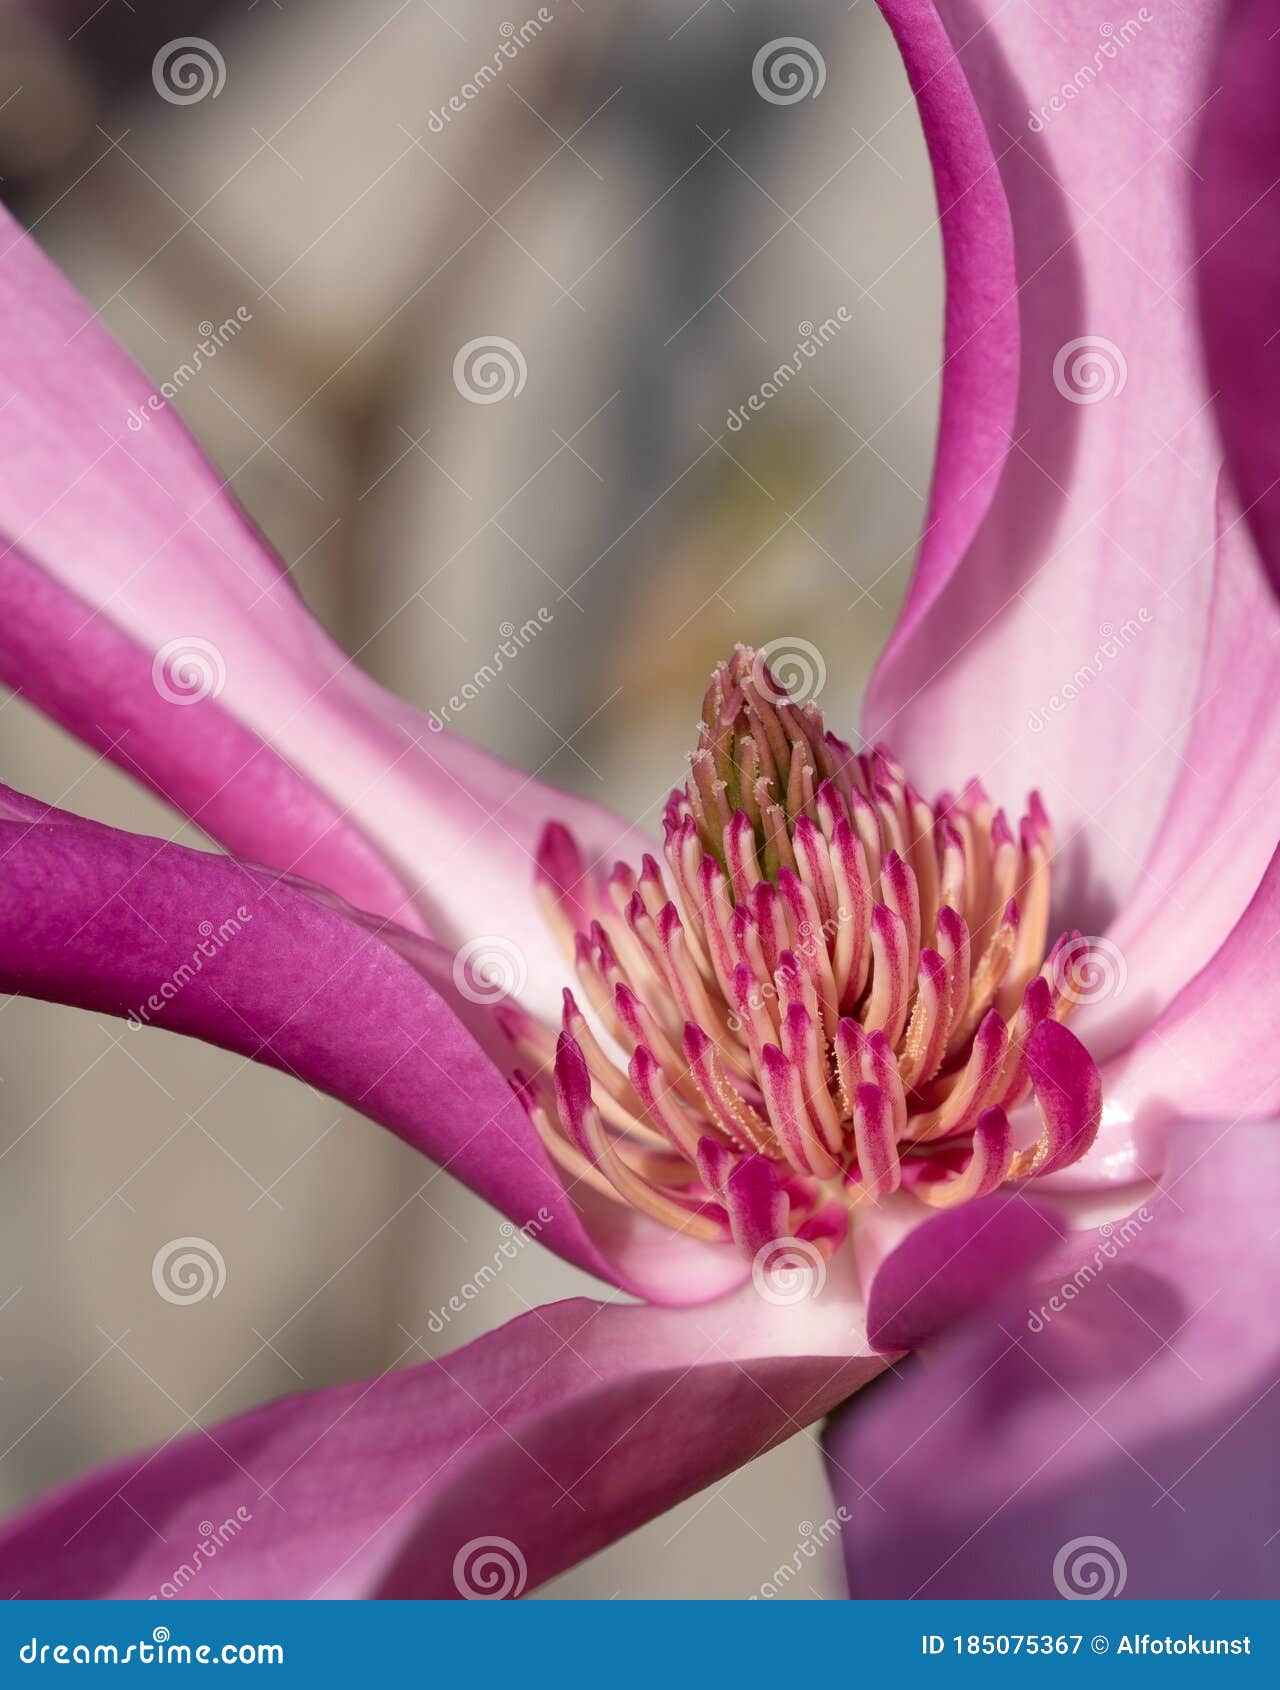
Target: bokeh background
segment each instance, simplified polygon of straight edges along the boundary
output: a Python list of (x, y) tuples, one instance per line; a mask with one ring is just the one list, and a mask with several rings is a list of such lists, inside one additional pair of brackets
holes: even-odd
[[(381, 682), (435, 711), (494, 654), (504, 626), (543, 613), (543, 630), (454, 723), (458, 731), (531, 771), (649, 821), (681, 768), (711, 664), (737, 639), (807, 638), (827, 662), (827, 713), (848, 724), (901, 597), (924, 507), (936, 420), (942, 305), (940, 242), (921, 129), (893, 42), (872, 0), (545, 0), (543, 24), (447, 124), (431, 118), (540, 9), (528, 0), (54, 0), (0, 7), (0, 192), (158, 385), (185, 364), (208, 322), (243, 324), (175, 401), (322, 620)], [(427, 1321), (501, 1244), (500, 1217), (381, 1129), (296, 1083), (190, 1041), (71, 1011), (9, 999), (0, 1010), (0, 1501), (5, 1512), (77, 1471), (284, 1392), (371, 1374), (442, 1353), (552, 1297), (611, 1294), (533, 1245), (440, 1333)], [(542, 1596), (751, 1596), (831, 1514), (812, 1433), (790, 1443), (545, 1588)], [(0, 710), (4, 780), (105, 822), (208, 846), (153, 799), (7, 695)], [(177, 1307), (156, 1296), (150, 1271), (157, 1248), (180, 1235), (215, 1241), (228, 1270), (220, 1296)], [(524, 387), (494, 404), (470, 403), (453, 379), (459, 348), (496, 335), (520, 348)], [(186, 35), (211, 43), (222, 66), (201, 98), (164, 97), (155, 60)], [(809, 45), (812, 89), (799, 98), (763, 98), (752, 64), (780, 36)], [(800, 374), (738, 430), (727, 423), (816, 322), (841, 325)], [(783, 1588), (791, 1598), (843, 1593), (834, 1542)]]

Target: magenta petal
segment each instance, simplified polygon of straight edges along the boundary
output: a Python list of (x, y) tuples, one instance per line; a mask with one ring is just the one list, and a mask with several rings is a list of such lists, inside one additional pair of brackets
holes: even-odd
[(1242, 506), (1274, 585), (1280, 590), (1280, 263), (1280, 36), (1272, 0), (1231, 0), (1214, 68), (1208, 80), (1192, 192), (1200, 256), (1196, 272), (1206, 359), (1229, 466)]
[(1018, 1194), (1002, 1194), (947, 1210), (916, 1226), (885, 1259), (872, 1280), (868, 1299), (867, 1330), (872, 1345), (887, 1353), (907, 1351), (934, 1340), (946, 1328), (1003, 1293), (1010, 1280), (1032, 1269), (1061, 1240), (1062, 1223), (1057, 1213)]
[(809, 1424), (878, 1373), (884, 1364), (866, 1348), (858, 1298), (833, 1270), (822, 1293), (801, 1304), (772, 1307), (751, 1288), (702, 1309), (676, 1311), (574, 1300), (535, 1310), (444, 1359), (362, 1383), (289, 1398), (100, 1471), (49, 1497), (0, 1532), (0, 1579), (24, 1597), (143, 1597), (159, 1593), (203, 1536), (201, 1522), (235, 1520), (238, 1507), (250, 1515), (206, 1567), (175, 1593), (189, 1597), (449, 1597), (483, 1591), (483, 1540), (510, 1572), (509, 1594), (533, 1588)]
[[(407, 890), (386, 860), (322, 791), (298, 775), (263, 739), (244, 727), (211, 696), (177, 703), (165, 700), (153, 677), (153, 658), (115, 625), (30, 564), (17, 545), (0, 552), (0, 671), (26, 698), (100, 754), (109, 756), (234, 852), (341, 890), (358, 907), (380, 911), (417, 930), (422, 925)], [(188, 659), (200, 661), (199, 648), (187, 642)]]
[(881, 9), (897, 40), (917, 103), (934, 171), (946, 271), (945, 376), (931, 501), (909, 593), (882, 662), (887, 666), (921, 623), (955, 570), (988, 507), (1006, 455), (1016, 407), (1019, 338), (1013, 234), (1008, 205), (985, 126), (946, 29), (929, 0), (880, 0)]
[[(567, 797), (475, 750), (375, 686), (327, 636), (169, 405), (151, 409), (152, 389), (37, 245), (0, 210), (0, 676), (184, 809), (218, 837), (283, 871), (306, 870), (349, 901), (413, 925), (406, 893), (433, 935), (450, 946), (497, 935), (516, 946), (526, 1003), (553, 1017), (565, 971), (533, 898), (538, 840), (549, 820), (570, 825), (590, 857), (639, 856), (647, 842), (597, 806)], [(439, 704), (470, 676), (431, 677), (430, 694)], [(539, 620), (539, 639), (561, 637)]]
[(454, 992), (450, 956), (428, 941), (349, 911), (259, 867), (99, 826), (0, 788), (0, 989), (101, 1011), (195, 1036), (283, 1070), (349, 1103), (443, 1165), (519, 1223), (547, 1214), (538, 1239), (583, 1268), (639, 1294), (682, 1304), (718, 1295), (741, 1281), (744, 1266), (732, 1252), (684, 1240), (610, 1204), (588, 1232), (502, 1073), (450, 1005), (474, 1014), (482, 1031), (493, 1032), (489, 1016)]
[[(1212, 35), (1211, 6), (1153, 13), (1135, 39), (1114, 39), (1094, 0), (1063, 0), (1051, 7), (983, 0), (925, 0), (887, 7), (907, 57), (935, 65), (934, 79), (920, 88), (922, 112), (938, 89), (963, 112), (948, 132), (967, 141), (965, 181), (983, 187), (954, 199), (954, 140), (936, 148), (940, 203), (947, 209), (948, 293), (995, 299), (994, 308), (966, 316), (969, 340), (949, 341), (943, 381), (971, 393), (979, 350), (991, 368), (975, 399), (980, 461), (969, 465), (943, 435), (918, 583), (869, 693), (868, 735), (890, 742), (923, 789), (955, 788), (976, 772), (1010, 805), (1038, 786), (1065, 842), (1058, 881), (1080, 924), (1099, 927), (1123, 899), (1172, 789), (1200, 661), (1213, 539), (1213, 486), (1219, 452), (1206, 403), (1192, 293), (1195, 256), (1185, 216), (1189, 174), (1174, 137), (1191, 137)], [(988, 207), (987, 156), (958, 87), (962, 76), (980, 108), (1012, 221), (1017, 288), (1010, 287), (1006, 220)], [(1057, 95), (1094, 58), (1100, 68), (1075, 99)], [(998, 482), (989, 471), (997, 427), (1008, 427)], [(955, 52), (951, 60), (937, 42), (939, 16)], [(950, 418), (963, 430), (965, 405), (954, 406)], [(971, 540), (977, 501), (986, 511)], [(1006, 424), (1016, 382), (1017, 412)]]
[(1273, 1497), (1280, 1482), (1280, 1348), (1270, 1310), (1280, 1269), (1273, 1194), (1280, 1182), (1280, 1134), (1275, 1123), (1235, 1127), (1207, 1123), (1179, 1129), (1164, 1188), (1125, 1220), (1075, 1235), (994, 1315), (980, 1317), (945, 1347), (842, 1413), (827, 1436), (832, 1487), (851, 1515), (844, 1543), (851, 1594), (869, 1598), (1039, 1598), (1088, 1593), (1089, 1555), (1105, 1558), (1111, 1583), (1093, 1594), (1162, 1599), (1275, 1597), (1280, 1566), (1274, 1516), (1258, 1499)]
[(1052, 1019), (1041, 1022), (1033, 1031), (1026, 1048), (1027, 1069), (1044, 1126), (1030, 1171), (1044, 1177), (1079, 1161), (1093, 1143), (1099, 1128), (1103, 1099), (1102, 1080), (1095, 1062), (1080, 1041), (1062, 1024)]

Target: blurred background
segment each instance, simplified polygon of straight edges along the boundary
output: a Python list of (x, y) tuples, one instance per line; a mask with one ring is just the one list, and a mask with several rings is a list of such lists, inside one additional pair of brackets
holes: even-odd
[[(544, 0), (48, 0), (0, 6), (0, 193), (191, 425), (320, 618), (378, 679), (422, 708), (441, 711), (514, 625), (542, 613), (542, 631), (451, 725), (517, 764), (638, 818), (680, 776), (709, 669), (736, 639), (805, 638), (824, 655), (828, 717), (847, 726), (902, 595), (925, 504), (936, 419), (942, 312), (941, 249), (921, 128), (893, 42), (872, 0)], [(501, 1244), (500, 1217), (383, 1130), (292, 1081), (168, 1034), (12, 999), (0, 1011), (0, 1505), (5, 1512), (80, 1470), (271, 1397), (441, 1355), (543, 1300), (604, 1290), (533, 1244), (438, 1334), (429, 1319)], [(546, 1587), (544, 1597), (752, 1596), (831, 1515), (814, 1434), (804, 1435)], [(0, 708), (0, 776), (36, 796), (119, 826), (208, 842), (8, 695)], [(157, 1248), (183, 1235), (214, 1241), (227, 1266), (222, 1294), (182, 1307), (156, 1296), (150, 1271)], [(781, 1591), (800, 1598), (844, 1593), (834, 1542)], [(232, 318), (236, 326), (193, 376), (179, 376), (200, 339)], [(486, 371), (458, 355), (473, 342), (504, 343)], [(794, 359), (800, 371), (770, 394), (772, 371)]]

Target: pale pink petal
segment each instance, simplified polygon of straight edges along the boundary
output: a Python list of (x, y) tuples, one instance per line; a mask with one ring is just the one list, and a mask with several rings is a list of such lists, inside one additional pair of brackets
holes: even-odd
[(1249, 1121), (1280, 1114), (1280, 995), (1275, 988), (1274, 946), (1280, 931), (1280, 854), (1278, 850), (1254, 897), (1214, 957), (1158, 1016), (1130, 1049), (1103, 1067), (1104, 1116), (1098, 1137), (1089, 1155), (1051, 1180), (1064, 1190), (1087, 1189), (1158, 1177), (1163, 1169), (1169, 1132), (1177, 1122), (1201, 1117)]
[[(590, 853), (640, 855), (639, 836), (598, 807), (570, 799), (473, 749), (387, 694), (354, 667), (309, 615), (280, 566), (168, 405), (152, 410), (150, 386), (34, 243), (0, 212), (0, 543), (4, 548), (2, 616), (38, 626), (41, 635), (0, 639), (0, 674), (224, 837), (285, 870), (305, 866), (349, 900), (410, 923), (402, 887), (435, 936), (448, 946), (495, 933), (516, 943), (531, 1005), (552, 1010), (564, 968), (537, 917), (530, 892), (537, 839), (547, 819), (566, 820)], [(151, 680), (155, 661), (176, 673), (185, 651), (213, 677), (209, 711), (172, 703)], [(443, 698), (465, 678), (432, 677), (427, 690)], [(264, 823), (257, 814), (265, 799), (279, 798), (280, 812)]]
[[(1059, 884), (1076, 923), (1098, 930), (1128, 892), (1174, 784), (1200, 663), (1213, 550), (1213, 494), (1219, 454), (1200, 365), (1193, 292), (1186, 161), (1218, 7), (1151, 9), (1149, 22), (1108, 21), (1089, 0), (1067, 0), (1050, 8), (992, 0), (920, 0), (889, 12), (911, 58), (916, 42), (936, 58), (936, 15), (940, 15), (982, 116), (1012, 215), (1016, 268), (1020, 350), (1016, 375), (1009, 310), (972, 311), (950, 336), (945, 379), (972, 385), (969, 335), (983, 335), (993, 370), (978, 402), (981, 462), (965, 466), (944, 434), (920, 586), (871, 691), (868, 730), (887, 739), (923, 788), (954, 787), (975, 773), (1007, 804), (1039, 786), (1064, 844)], [(957, 202), (945, 222), (950, 289), (990, 294), (1009, 267), (1003, 221), (976, 192)], [(1017, 400), (998, 483), (992, 490), (993, 424), (1007, 415), (1016, 382)], [(976, 481), (989, 508), (968, 545)], [(983, 149), (970, 139), (968, 175), (982, 181)], [(951, 206), (950, 167), (943, 153), (942, 205)], [(955, 81), (949, 66), (919, 96)], [(1065, 710), (1052, 702), (1078, 692)]]
[(1262, 573), (1230, 498), (1222, 498), (1207, 647), (1197, 692), (1190, 702), (1192, 723), (1172, 797), (1136, 883), (1104, 942), (1108, 991), (1081, 1006), (1073, 1025), (1100, 1060), (1125, 1048), (1213, 956), (1252, 898), (1275, 848), (1280, 800), (1280, 689), (1274, 684), (1280, 656), (1280, 609)]

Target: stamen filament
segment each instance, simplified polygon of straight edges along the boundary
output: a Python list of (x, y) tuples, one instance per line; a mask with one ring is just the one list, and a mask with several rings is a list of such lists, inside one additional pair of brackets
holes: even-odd
[[(848, 1212), (906, 1189), (929, 1207), (953, 1207), (1014, 1181), (1055, 1171), (1088, 1150), (1102, 1112), (1097, 1067), (1061, 1023), (1077, 1001), (1076, 933), (1062, 935), (1046, 957), (1051, 839), (1048, 817), (1034, 792), (1016, 831), (977, 781), (927, 804), (885, 747), (859, 753), (827, 731), (815, 704), (788, 699), (759, 655), (741, 646), (712, 676), (687, 782), (664, 809), (665, 869), (653, 856), (593, 877), (566, 829), (549, 827), (537, 854), (539, 904), (581, 981), (585, 1008), (566, 990), (558, 1039), (520, 1010), (504, 1008), (499, 1019), (531, 1075), (513, 1078), (541, 1140), (563, 1173), (683, 1233), (752, 1250), (789, 1233), (828, 1253), (843, 1239)], [(1019, 1150), (1009, 1117), (1033, 1093), (1042, 1119), (1037, 1138)]]

